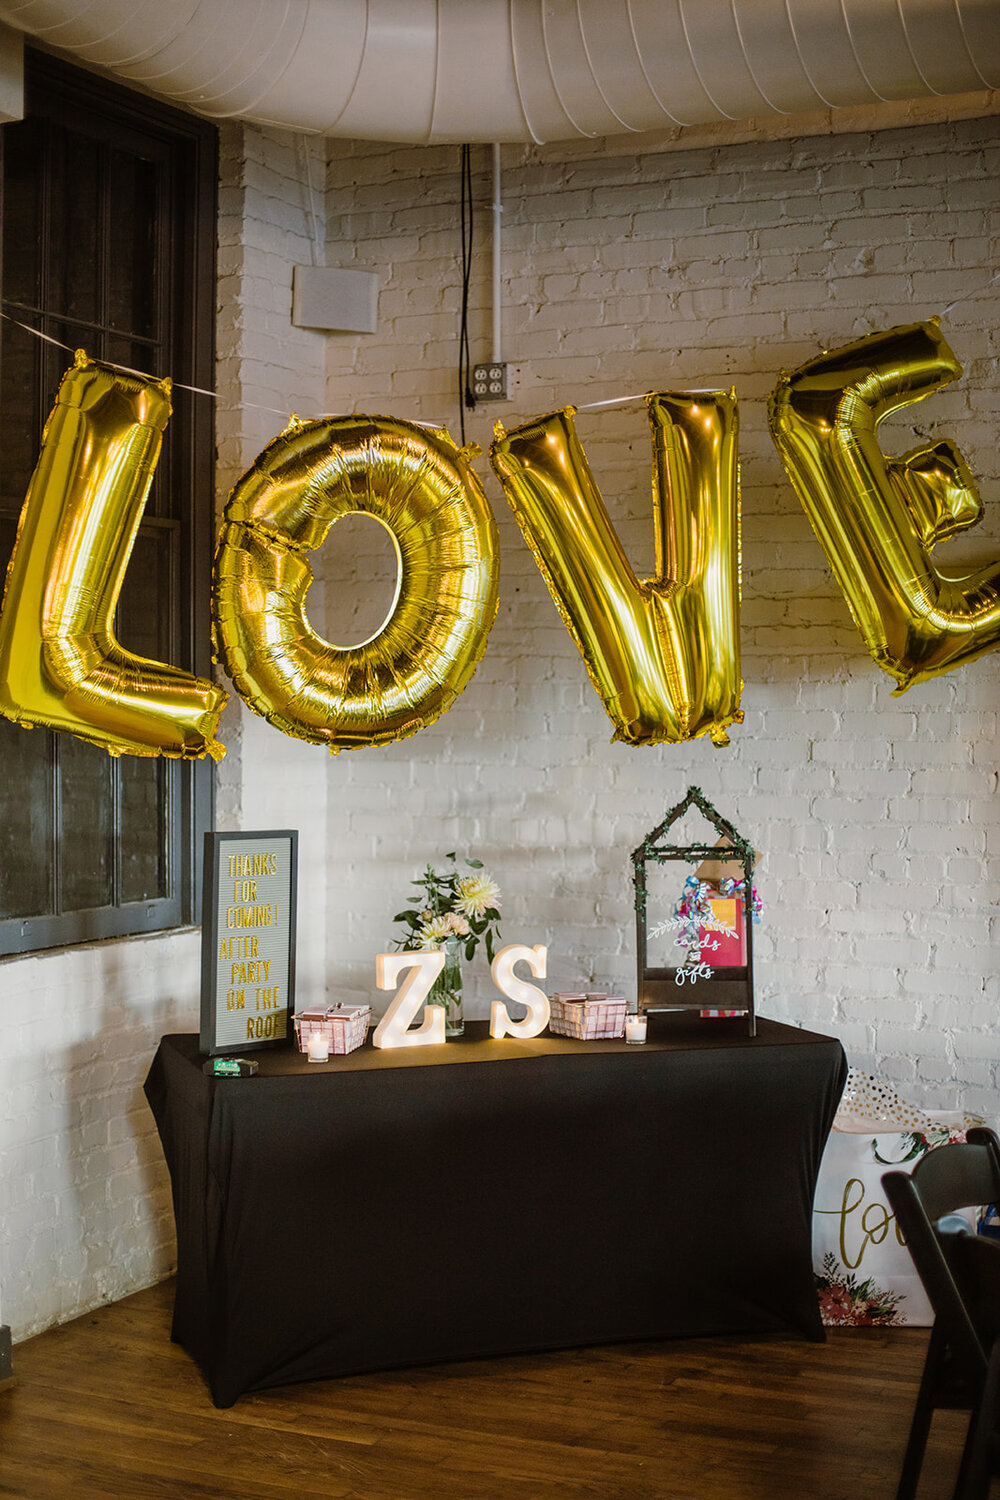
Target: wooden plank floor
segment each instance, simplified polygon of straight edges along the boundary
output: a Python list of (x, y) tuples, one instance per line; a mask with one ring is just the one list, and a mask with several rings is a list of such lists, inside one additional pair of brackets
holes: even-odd
[[(245, 1397), (229, 1410), (216, 1411), (194, 1362), (168, 1339), (173, 1284), (167, 1282), (15, 1347), (15, 1386), (0, 1395), (0, 1496), (29, 1500), (321, 1500), (641, 1500), (891, 1500), (927, 1338), (925, 1330), (836, 1330), (823, 1345), (791, 1339), (746, 1342), (719, 1338), (633, 1345), (475, 1362), (308, 1384)], [(960, 1413), (936, 1416), (919, 1500), (947, 1500), (953, 1486), (964, 1427)]]

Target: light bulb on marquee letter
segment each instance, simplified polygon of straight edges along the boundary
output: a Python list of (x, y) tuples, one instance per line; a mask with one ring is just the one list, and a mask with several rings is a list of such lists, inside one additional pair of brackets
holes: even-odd
[(373, 1033), (373, 1047), (384, 1048), (445, 1043), (445, 1007), (440, 1005), (427, 1005), (423, 1023), (411, 1029), (410, 1024), (425, 1001), (433, 984), (444, 968), (445, 956), (443, 951), (409, 951), (376, 955), (376, 982), (380, 989), (394, 989), (402, 969), (411, 970)]
[(547, 1027), (550, 1016), (550, 1003), (548, 997), (538, 988), (518, 978), (513, 971), (515, 963), (525, 962), (537, 978), (546, 977), (547, 950), (545, 946), (508, 945), (497, 953), (491, 966), (492, 977), (498, 989), (510, 999), (527, 1007), (527, 1014), (523, 1020), (514, 1022), (503, 1002), (494, 1000), (491, 1010), (490, 1035), (497, 1039), (508, 1035), (527, 1040), (538, 1035)]

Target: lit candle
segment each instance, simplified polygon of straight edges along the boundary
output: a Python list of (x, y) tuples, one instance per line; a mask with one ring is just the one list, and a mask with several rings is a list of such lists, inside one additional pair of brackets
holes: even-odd
[(628, 1044), (645, 1044), (647, 1032), (647, 1018), (644, 1014), (627, 1016), (625, 1023), (625, 1039)]
[(307, 1054), (309, 1062), (326, 1062), (329, 1057), (329, 1041), (325, 1030), (311, 1032), (307, 1040)]

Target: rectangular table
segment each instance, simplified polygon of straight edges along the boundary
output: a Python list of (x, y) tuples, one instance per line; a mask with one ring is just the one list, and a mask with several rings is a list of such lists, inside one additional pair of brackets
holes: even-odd
[(762, 1019), (754, 1039), (741, 1023), (658, 1015), (646, 1047), (545, 1036), (529, 1041), (488, 1039), (486, 1023), (470, 1023), (465, 1037), (440, 1046), (377, 1051), (369, 1047), (319, 1066), (286, 1049), (258, 1053), (259, 1075), (239, 1081), (205, 1077), (196, 1035), (164, 1036), (145, 1084), (172, 1178), (179, 1253), (173, 1335), (203, 1367), (216, 1405), (229, 1406), (245, 1391), (310, 1379), (438, 1361), (667, 1336), (790, 1331), (822, 1338), (811, 1266), (811, 1206), (821, 1155), (847, 1072), (838, 1041)]

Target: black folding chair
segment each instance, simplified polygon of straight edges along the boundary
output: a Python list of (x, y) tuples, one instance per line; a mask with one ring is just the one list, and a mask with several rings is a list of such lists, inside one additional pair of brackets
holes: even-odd
[(941, 1147), (922, 1158), (911, 1174), (895, 1171), (883, 1175), (882, 1182), (935, 1315), (935, 1319), (895, 1500), (914, 1500), (933, 1412), (942, 1407), (969, 1409), (972, 1413), (953, 1500), (982, 1500), (988, 1493), (991, 1473), (996, 1469), (1000, 1425), (1000, 1245), (971, 1233), (954, 1232), (939, 1222), (960, 1208), (1000, 1202), (1000, 1140), (991, 1129), (970, 1129), (966, 1143)]

